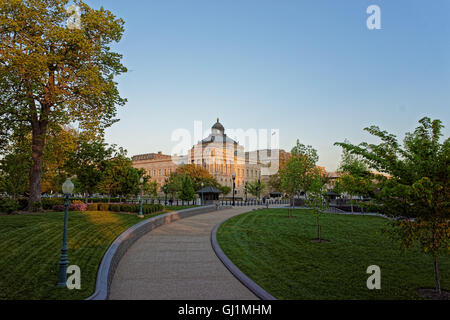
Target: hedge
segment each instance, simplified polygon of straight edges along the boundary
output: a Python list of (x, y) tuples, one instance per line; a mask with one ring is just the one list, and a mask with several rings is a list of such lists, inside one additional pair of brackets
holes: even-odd
[[(89, 211), (104, 211), (121, 212), (125, 212), (138, 213), (140, 208), (139, 209), (139, 205), (129, 204), (120, 204), (114, 203), (110, 204), (104, 203), (98, 204), (88, 204), (87, 209)], [(143, 204), (143, 209), (142, 207), (143, 214), (149, 214), (157, 212), (163, 211), (164, 207), (160, 204)]]

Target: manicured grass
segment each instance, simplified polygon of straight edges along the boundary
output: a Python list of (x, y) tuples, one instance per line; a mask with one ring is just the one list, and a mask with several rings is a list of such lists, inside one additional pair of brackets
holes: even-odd
[[(69, 265), (78, 265), (81, 270), (81, 290), (71, 290), (56, 287), (58, 276), (58, 264), (62, 242), (63, 220), (63, 213), (52, 212), (48, 213), (8, 216), (0, 216), (0, 300), (5, 299), (83, 299), (94, 293), (97, 269), (105, 252), (117, 236), (130, 227), (142, 221), (136, 215), (105, 212), (70, 212), (69, 217), (68, 237), (69, 249)], [(162, 213), (156, 213), (151, 215), (145, 215), (146, 219)]]
[[(225, 253), (245, 274), (278, 299), (422, 299), (415, 293), (418, 288), (434, 288), (433, 259), (417, 250), (403, 253), (394, 242), (379, 231), (386, 225), (387, 220), (379, 217), (339, 215), (329, 214), (322, 216), (322, 238), (329, 240), (329, 243), (312, 243), (311, 239), (317, 238), (316, 220), (313, 214), (305, 210), (296, 210), (292, 219), (287, 218), (287, 209), (264, 209), (237, 216), (225, 222), (218, 230), (217, 237), (220, 245)], [(368, 290), (366, 285), (367, 277), (366, 270), (369, 265), (378, 265), (381, 269), (381, 290)], [(441, 285), (443, 289), (450, 290), (450, 256), (439, 258), (440, 267)]]

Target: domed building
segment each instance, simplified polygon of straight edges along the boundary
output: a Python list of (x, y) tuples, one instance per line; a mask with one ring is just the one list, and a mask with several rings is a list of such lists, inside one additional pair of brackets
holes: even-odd
[[(193, 146), (189, 155), (189, 163), (204, 167), (221, 185), (232, 187), (232, 181), (233, 173), (235, 173), (235, 186), (238, 194), (243, 194), (243, 188), (247, 180), (246, 173), (245, 151), (243, 146), (225, 134), (225, 127), (218, 121), (212, 126), (210, 135)], [(257, 165), (252, 168), (254, 176), (254, 180), (260, 178), (260, 171)]]
[(246, 182), (252, 182), (261, 179), (261, 169), (262, 165), (259, 156), (251, 160), (248, 153), (245, 152), (244, 147), (227, 135), (225, 128), (218, 119), (211, 128), (211, 133), (205, 138), (192, 147), (188, 155), (173, 157), (170, 155), (165, 155), (160, 152), (141, 155), (137, 155), (133, 157), (133, 167), (145, 169), (147, 173), (153, 180), (157, 182), (160, 188), (164, 185), (167, 178), (175, 171), (177, 167), (187, 163), (201, 166), (207, 170), (220, 184), (232, 188), (233, 184), (233, 174), (235, 174), (235, 189), (238, 196), (244, 197), (244, 187)]

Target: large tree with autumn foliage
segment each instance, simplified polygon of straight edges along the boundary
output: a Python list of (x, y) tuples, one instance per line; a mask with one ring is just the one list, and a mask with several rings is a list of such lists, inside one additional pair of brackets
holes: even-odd
[(441, 142), (443, 124), (440, 120), (435, 120), (425, 117), (419, 121), (420, 125), (412, 132), (406, 134), (402, 145), (398, 140), (396, 136), (380, 129), (377, 125), (364, 129), (382, 141), (378, 144), (362, 143), (358, 145), (354, 145), (347, 142), (336, 143), (349, 153), (362, 157), (372, 171), (373, 179), (378, 190), (374, 195), (374, 207), (377, 211), (394, 218), (389, 234), (399, 240), (402, 249), (407, 249), (419, 245), (425, 253), (429, 253), (433, 257), (436, 289), (440, 294), (441, 290), (439, 278), (438, 255), (449, 255), (450, 246), (450, 137)]
[(119, 94), (114, 77), (128, 70), (121, 64), (121, 55), (112, 51), (110, 45), (115, 42), (119, 42), (124, 31), (124, 21), (115, 17), (112, 13), (104, 9), (94, 10), (80, 0), (73, 1), (80, 8), (81, 18), (81, 28), (68, 28), (67, 23), (69, 16), (67, 11), (69, 0), (0, 0), (0, 126), (3, 132), (9, 133), (26, 126), (32, 135), (32, 160), (30, 172), (30, 204), (40, 200), (43, 156), (49, 129), (70, 123), (76, 123), (80, 130), (93, 137), (102, 135), (105, 128), (113, 124), (115, 120), (117, 106), (124, 105), (125, 101)]

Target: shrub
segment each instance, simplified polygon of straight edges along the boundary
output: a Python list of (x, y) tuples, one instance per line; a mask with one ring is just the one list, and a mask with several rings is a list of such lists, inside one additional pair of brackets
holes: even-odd
[(99, 207), (98, 209), (98, 204), (96, 203), (91, 203), (93, 204), (88, 204), (87, 207), (87, 211), (98, 211)]
[(26, 210), (28, 207), (28, 199), (26, 198), (19, 198), (17, 201), (19, 206), (18, 210)]
[(121, 210), (121, 205), (119, 204), (110, 204), (109, 206), (109, 210), (115, 212), (120, 212)]
[(52, 210), (53, 207), (57, 205), (64, 205), (64, 198), (43, 198), (41, 199), (42, 209), (45, 210)]
[(99, 204), (98, 205), (99, 211), (109, 211), (110, 207), (110, 204), (108, 203), (101, 203)]
[(32, 212), (38, 212), (42, 210), (42, 203), (41, 201), (37, 201), (33, 203), (31, 207)]
[[(89, 206), (83, 203), (72, 203), (70, 204), (69, 205), (69, 211), (87, 211), (88, 207)], [(65, 209), (65, 205), (56, 205), (52, 207), (54, 211), (64, 211)]]
[(19, 203), (17, 200), (9, 199), (8, 199), (4, 198), (6, 199), (0, 199), (0, 212), (3, 212), (9, 214), (13, 213), (15, 211), (19, 210)]

